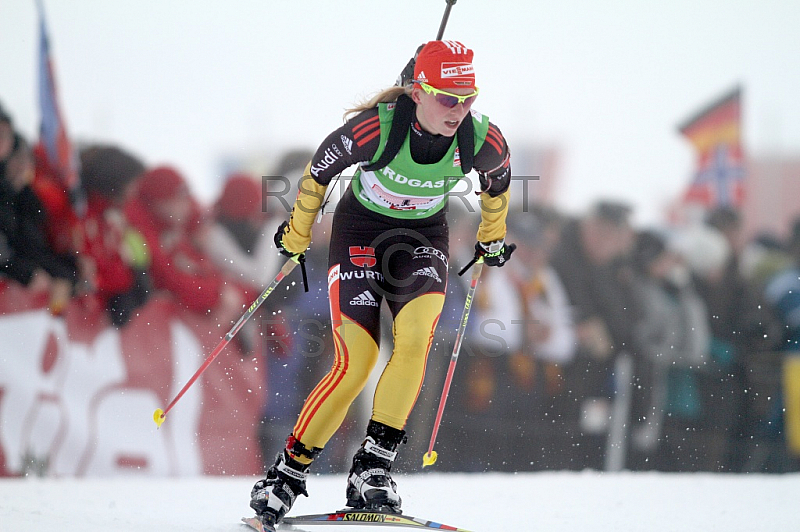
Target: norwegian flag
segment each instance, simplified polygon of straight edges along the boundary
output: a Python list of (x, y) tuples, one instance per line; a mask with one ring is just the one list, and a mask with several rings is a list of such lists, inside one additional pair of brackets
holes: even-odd
[(692, 181), (684, 194), (683, 203), (700, 204), (708, 209), (721, 206), (740, 207), (744, 200), (744, 181), (745, 175), (743, 151), (741, 143), (741, 87), (736, 88), (707, 107), (678, 129), (691, 142), (697, 153), (697, 168)]
[(61, 183), (73, 202), (78, 202), (80, 196), (80, 181), (77, 157), (66, 131), (66, 126), (58, 102), (55, 77), (48, 33), (42, 3), (38, 2), (40, 31), (39, 42), (39, 100), (41, 116), (40, 135), (39, 141), (45, 152), (49, 170)]

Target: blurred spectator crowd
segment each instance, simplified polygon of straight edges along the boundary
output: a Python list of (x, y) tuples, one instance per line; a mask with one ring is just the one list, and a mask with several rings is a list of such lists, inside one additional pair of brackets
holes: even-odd
[(740, 213), (726, 206), (709, 211), (701, 223), (681, 228), (633, 228), (630, 208), (619, 201), (598, 201), (586, 214), (569, 218), (550, 208), (535, 205), (511, 210), (507, 240), (520, 244), (518, 254), (505, 268), (486, 271), (477, 296), (475, 323), (465, 340), (464, 365), (455, 381), (457, 412), (450, 419), (448, 444), (459, 459), (457, 470), (619, 469), (675, 471), (778, 472), (798, 471), (797, 449), (787, 446), (784, 385), (797, 387), (800, 383), (783, 382), (783, 361), (797, 356), (800, 327), (800, 219), (789, 231), (788, 239), (766, 234), (745, 240)]
[[(781, 370), (784, 357), (795, 356), (800, 338), (800, 222), (787, 230), (788, 238), (765, 234), (745, 240), (738, 212), (726, 207), (709, 212), (704, 223), (684, 228), (633, 228), (630, 207), (615, 201), (599, 201), (588, 213), (571, 218), (550, 207), (531, 205), (510, 208), (507, 239), (519, 247), (507, 266), (483, 270), (439, 440), (439, 469), (459, 471), (609, 468), (613, 456), (621, 467), (638, 470), (746, 472), (798, 471), (798, 457), (787, 447)], [(0, 285), (19, 282), (56, 316), (72, 301), (103, 307), (111, 325), (122, 328), (155, 293), (167, 294), (187, 312), (202, 313), (226, 330), (278, 272), (281, 260), (271, 241), (276, 227), (287, 215), (285, 208), (268, 209), (261, 182), (248, 174), (229, 175), (218, 199), (207, 208), (195, 198), (180, 171), (168, 166), (147, 167), (138, 157), (116, 146), (96, 144), (80, 149), (81, 195), (70, 197), (48, 167), (44, 156), (15, 130), (12, 117), (0, 107)], [(270, 449), (289, 433), (303, 398), (330, 363), (332, 348), (326, 286), (328, 216), (323, 216), (307, 258), (310, 294), (290, 285), (266, 302), (259, 316), (235, 337), (241, 351), (263, 356), (268, 397), (256, 437)], [(409, 448), (401, 453), (401, 470), (417, 470), (428, 439), (468, 282), (455, 274), (470, 258), (478, 215), (451, 201), (451, 273), (445, 307), (430, 358), (427, 382), (409, 424)], [(288, 154), (273, 172), (295, 183), (312, 153)], [(332, 471), (346, 470), (349, 442), (334, 440), (323, 456)], [(363, 432), (348, 429), (348, 420), (339, 439)]]

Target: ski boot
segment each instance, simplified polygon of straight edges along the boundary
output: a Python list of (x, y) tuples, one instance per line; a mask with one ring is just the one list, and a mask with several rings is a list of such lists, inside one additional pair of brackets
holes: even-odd
[(251, 490), (251, 497), (250, 506), (256, 513), (259, 520), (267, 531), (274, 531), (276, 526), (291, 508), (299, 494), (308, 496), (306, 489), (306, 481), (310, 464), (303, 464), (292, 458), (287, 450), (283, 450), (277, 457), (274, 465), (267, 471), (266, 478), (257, 482)]
[(353, 459), (353, 464), (349, 474), (346, 493), (347, 499), (347, 506), (357, 509), (401, 514), (401, 500), (396, 490), (396, 485), (390, 476), (391, 466), (397, 455), (396, 449), (399, 444), (406, 441), (405, 432), (371, 420), (367, 429), (367, 436), (361, 447), (356, 453)]

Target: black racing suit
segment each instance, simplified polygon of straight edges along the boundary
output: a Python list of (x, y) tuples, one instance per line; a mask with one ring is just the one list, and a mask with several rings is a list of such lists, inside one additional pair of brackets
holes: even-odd
[[(423, 382), (427, 357), (446, 292), (448, 256), (448, 231), (445, 208), (423, 219), (397, 219), (365, 208), (348, 185), (336, 209), (330, 238), (328, 283), (336, 356), (331, 370), (310, 394), (299, 416), (293, 435), (308, 448), (322, 448), (341, 424), (351, 403), (363, 388), (378, 358), (380, 303), (385, 299), (393, 319), (394, 350), (375, 392), (372, 419), (398, 429), (403, 429)], [(377, 108), (362, 112), (333, 132), (323, 141), (306, 170), (307, 185), (300, 184), (301, 190), (320, 197), (335, 177), (352, 165), (371, 161), (380, 147), (380, 127)], [(479, 175), (484, 199), (506, 197), (510, 181), (509, 151), (505, 139), (497, 127), (490, 123), (485, 140), (474, 155), (473, 166)], [(415, 119), (409, 133), (410, 152), (415, 164), (437, 163), (449, 151), (455, 138), (427, 133)], [(303, 215), (298, 212), (301, 194), (293, 212), (292, 229), (310, 239), (310, 229), (304, 230), (296, 218), (309, 219), (320, 205), (319, 197)], [(501, 234), (489, 240), (502, 238), (505, 231), (503, 210)], [(485, 234), (499, 233), (496, 227)]]

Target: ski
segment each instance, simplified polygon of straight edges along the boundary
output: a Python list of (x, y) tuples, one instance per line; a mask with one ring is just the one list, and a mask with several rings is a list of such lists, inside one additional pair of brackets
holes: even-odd
[(264, 527), (260, 520), (255, 517), (242, 517), (241, 521), (257, 532), (274, 532), (274, 529)]
[[(420, 530), (443, 530), (459, 532), (471, 532), (466, 529), (456, 527), (408, 515), (358, 510), (343, 510), (338, 512), (293, 516), (285, 517), (278, 526), (278, 530), (289, 530), (301, 526), (328, 525), (363, 525), (387, 527), (397, 527), (416, 528)], [(258, 532), (273, 532), (264, 527), (254, 516), (249, 518), (242, 518), (243, 522)]]

